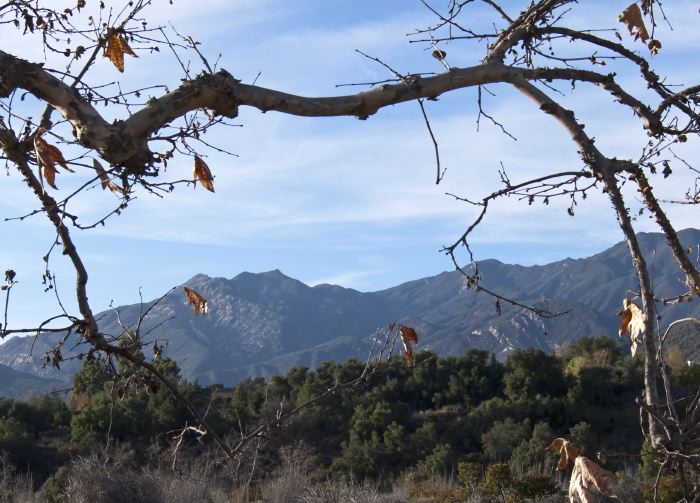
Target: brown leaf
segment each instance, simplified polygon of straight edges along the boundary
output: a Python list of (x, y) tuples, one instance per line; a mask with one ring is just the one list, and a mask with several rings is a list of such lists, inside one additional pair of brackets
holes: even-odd
[(206, 300), (197, 292), (185, 286), (182, 286), (186, 294), (188, 302), (194, 307), (195, 315), (201, 314), (206, 315), (208, 311), (208, 304)]
[(569, 497), (571, 501), (575, 501), (576, 496), (583, 503), (595, 503), (599, 501), (598, 493), (602, 494), (614, 500), (618, 500), (610, 485), (610, 481), (613, 477), (612, 473), (602, 468), (586, 457), (581, 456), (575, 459), (569, 487)]
[(558, 472), (566, 469), (568, 461), (573, 461), (580, 456), (580, 450), (564, 438), (556, 438), (544, 451), (551, 450), (560, 454), (560, 460), (557, 467)]
[(154, 340), (153, 344), (153, 348), (154, 358), (158, 360), (162, 358), (162, 347), (158, 345), (157, 340)]
[(105, 51), (105, 55), (115, 66), (120, 72), (124, 72), (124, 54), (128, 54), (134, 57), (138, 57), (130, 47), (123, 33), (116, 29), (110, 28), (107, 37)]
[(105, 170), (97, 160), (93, 159), (93, 166), (99, 177), (103, 190), (109, 187), (111, 181), (108, 176)]
[(641, 335), (644, 330), (644, 326), (643, 313), (640, 308), (629, 299), (624, 299), (623, 304), (623, 310), (618, 313), (622, 318), (618, 334), (621, 338), (625, 333), (629, 333), (631, 344), (631, 352), (632, 356), (636, 356), (637, 347), (642, 341)]
[(657, 55), (661, 49), (662, 45), (660, 41), (655, 39), (653, 39), (648, 43), (648, 47), (653, 55)]
[(194, 165), (193, 180), (199, 180), (202, 185), (208, 190), (215, 193), (213, 182), (213, 177), (211, 172), (209, 168), (205, 162), (197, 155), (195, 155), (194, 160)]
[(126, 190), (122, 187), (114, 183), (109, 177), (107, 173), (99, 162), (95, 159), (93, 159), (93, 166), (98, 175), (100, 179), (101, 185), (103, 190), (107, 188), (114, 193), (118, 193), (123, 195), (126, 194)]
[(432, 52), (432, 56), (437, 59), (441, 61), (445, 59), (447, 54), (446, 52), (442, 50), (437, 49)]
[(408, 367), (414, 367), (415, 363), (413, 348), (412, 344), (417, 344), (418, 342), (417, 334), (414, 328), (403, 325), (399, 325), (399, 330), (404, 348), (404, 354)]
[(636, 2), (630, 5), (619, 15), (618, 20), (626, 25), (631, 35), (634, 35), (635, 41), (638, 37), (645, 43), (650, 37), (643, 20), (642, 14), (640, 9)]
[[(74, 172), (68, 167), (67, 162), (58, 148), (46, 142), (41, 136), (37, 135), (34, 139), (35, 154), (39, 170), (39, 175), (43, 187), (43, 179), (44, 177), (51, 188), (57, 189), (55, 184), (56, 168), (56, 164), (60, 165), (70, 172)], [(43, 170), (43, 177), (42, 176), (42, 168)]]

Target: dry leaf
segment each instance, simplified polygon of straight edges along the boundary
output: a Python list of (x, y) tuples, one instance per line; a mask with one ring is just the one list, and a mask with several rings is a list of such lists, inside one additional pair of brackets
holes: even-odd
[(574, 501), (577, 496), (582, 503), (597, 503), (600, 499), (597, 493), (604, 495), (614, 500), (618, 500), (617, 496), (613, 492), (609, 482), (613, 474), (599, 466), (588, 458), (582, 456), (576, 458), (570, 481), (569, 490), (569, 497), (570, 501)]
[(638, 345), (642, 343), (642, 336), (644, 329), (644, 324), (643, 313), (640, 308), (629, 299), (624, 299), (623, 304), (623, 310), (618, 313), (622, 318), (618, 334), (621, 338), (625, 333), (629, 333), (631, 341), (631, 355), (635, 357)]
[(662, 45), (660, 41), (655, 39), (653, 39), (648, 43), (648, 47), (653, 55), (657, 55), (661, 49)]
[(197, 155), (195, 155), (194, 160), (194, 165), (193, 180), (199, 180), (202, 185), (208, 190), (215, 193), (213, 182), (213, 177), (211, 172), (209, 168), (205, 162)]
[(182, 286), (186, 294), (188, 302), (194, 307), (195, 315), (201, 314), (206, 315), (208, 311), (208, 304), (206, 300), (197, 292), (185, 286)]
[(138, 57), (130, 47), (124, 35), (116, 29), (109, 29), (107, 37), (105, 51), (105, 55), (115, 66), (120, 72), (124, 72), (124, 54), (128, 54), (134, 57)]
[(417, 344), (418, 340), (416, 331), (412, 328), (404, 325), (400, 325), (399, 330), (404, 348), (404, 355), (408, 366), (413, 367), (415, 363), (413, 348), (412, 344)]
[(568, 461), (573, 461), (580, 456), (580, 450), (564, 438), (556, 438), (544, 451), (551, 450), (560, 454), (560, 460), (557, 467), (558, 472), (566, 469)]
[[(39, 170), (39, 176), (43, 186), (44, 177), (51, 188), (57, 189), (55, 184), (56, 168), (56, 164), (60, 165), (70, 172), (74, 172), (68, 167), (67, 162), (58, 148), (48, 143), (38, 135), (34, 139), (35, 154)], [(42, 168), (43, 170), (43, 178), (42, 176)]]
[(116, 184), (111, 180), (106, 172), (102, 166), (97, 160), (93, 159), (93, 166), (99, 177), (101, 184), (103, 190), (108, 188), (113, 193), (126, 194), (126, 190), (122, 187)]
[(634, 35), (635, 41), (638, 37), (645, 43), (650, 37), (645, 25), (640, 8), (636, 3), (632, 3), (619, 15), (618, 20), (626, 25), (631, 35)]
[(441, 61), (445, 59), (447, 54), (446, 52), (442, 50), (437, 49), (432, 52), (432, 56), (437, 59)]

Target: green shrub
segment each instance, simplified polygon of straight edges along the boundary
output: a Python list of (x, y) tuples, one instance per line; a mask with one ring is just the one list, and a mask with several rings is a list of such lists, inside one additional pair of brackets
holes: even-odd
[(506, 463), (499, 463), (491, 465), (487, 468), (482, 487), (484, 492), (489, 495), (498, 497), (499, 496), (505, 503), (506, 493), (513, 485), (513, 480), (509, 465)]
[[(672, 476), (664, 476), (659, 480), (658, 491), (658, 498), (656, 501), (659, 503), (675, 503), (684, 499), (682, 484), (679, 475), (674, 475)], [(645, 501), (654, 501), (654, 486), (652, 482), (645, 490)]]
[(515, 481), (512, 486), (512, 491), (508, 501), (517, 502), (532, 500), (535, 501), (539, 498), (555, 494), (557, 491), (557, 487), (551, 477), (540, 475), (526, 475)]
[(458, 464), (457, 478), (466, 488), (473, 492), (477, 488), (483, 477), (483, 469), (482, 464), (463, 461)]
[(41, 496), (49, 503), (60, 503), (67, 501), (65, 494), (68, 483), (69, 473), (69, 469), (65, 466), (60, 466), (56, 472), (45, 481), (41, 488)]

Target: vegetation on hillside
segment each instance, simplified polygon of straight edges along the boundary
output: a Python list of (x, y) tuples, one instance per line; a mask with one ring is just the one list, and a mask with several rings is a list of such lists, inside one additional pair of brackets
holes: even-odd
[[(261, 491), (274, 492), (274, 484), (295, 477), (307, 492), (331, 481), (360, 491), (359, 482), (378, 494), (401, 481), (414, 498), (428, 498), (438, 493), (461, 502), (477, 493), (509, 495), (560, 485), (563, 479), (553, 474), (558, 456), (544, 451), (555, 436), (567, 437), (592, 459), (602, 452), (608, 469), (618, 472), (631, 469), (652, 475), (654, 455), (640, 434), (638, 409), (634, 402), (642, 387), (643, 359), (623, 356), (615, 340), (585, 338), (552, 355), (533, 349), (512, 352), (503, 364), (486, 352), (471, 349), (461, 356), (441, 358), (429, 351), (417, 352), (414, 369), (395, 357), (358, 386), (341, 389), (311, 404), (271, 433), (251, 440), (234, 467), (195, 428), (186, 428), (189, 413), (168, 389), (161, 389), (149, 374), (127, 362), (93, 358), (83, 364), (66, 402), (52, 395), (23, 402), (0, 398), (0, 444), (6, 472), (21, 475), (50, 501), (74, 501), (78, 491), (99, 490), (104, 496), (117, 478), (140, 473), (131, 483), (151, 485), (154, 496), (143, 501), (163, 501), (163, 480), (170, 480), (168, 488), (205, 471), (216, 487), (231, 495), (234, 488), (241, 499), (261, 497)], [(179, 390), (200, 409), (220, 435), (233, 445), (260, 425), (274, 423), (282, 414), (335, 386), (361, 375), (366, 364), (353, 359), (342, 364), (327, 362), (316, 370), (296, 367), (283, 376), (242, 381), (231, 390), (184, 381), (174, 360), (155, 360), (158, 369), (179, 383)], [(700, 369), (679, 365), (670, 369), (677, 390), (696, 389), (700, 383)], [(86, 476), (80, 466), (113, 465), (106, 480)], [(435, 479), (452, 480), (437, 488)]]

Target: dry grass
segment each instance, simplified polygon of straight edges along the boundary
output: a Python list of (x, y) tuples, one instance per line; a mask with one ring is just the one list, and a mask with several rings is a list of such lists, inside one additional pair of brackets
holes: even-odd
[(30, 503), (39, 502), (40, 500), (33, 492), (33, 483), (31, 475), (18, 473), (12, 465), (8, 461), (4, 455), (0, 457), (0, 501), (4, 503)]

